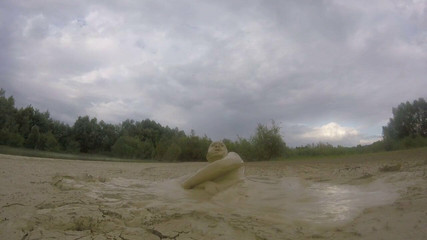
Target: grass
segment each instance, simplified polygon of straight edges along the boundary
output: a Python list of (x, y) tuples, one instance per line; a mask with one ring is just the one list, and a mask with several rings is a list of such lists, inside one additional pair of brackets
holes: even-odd
[(149, 160), (131, 159), (116, 158), (114, 157), (96, 154), (92, 154), (78, 153), (74, 154), (72, 153), (50, 152), (24, 148), (18, 148), (0, 145), (0, 154), (14, 155), (21, 156), (33, 157), (46, 158), (63, 159), (70, 160), (78, 160), (97, 161), (101, 161), (124, 162), (154, 162)]
[[(388, 159), (392, 160), (401, 159), (416, 159), (427, 160), (427, 147), (423, 147), (421, 148), (417, 148), (404, 150), (388, 151), (372, 153), (356, 153), (340, 155), (322, 156), (309, 156), (305, 157), (301, 156), (297, 157), (273, 159), (275, 161), (301, 161), (308, 160), (312, 161), (335, 160), (366, 160), (366, 161), (378, 159)], [(104, 155), (79, 153), (75, 154), (43, 151), (23, 148), (17, 148), (0, 145), (0, 154), (14, 155), (32, 157), (61, 159), (76, 160), (99, 161), (124, 162), (157, 162), (153, 160), (129, 159), (117, 158)]]
[(355, 160), (366, 161), (382, 159), (395, 160), (427, 160), (427, 147), (423, 147), (419, 148), (414, 148), (401, 150), (387, 151), (383, 151), (372, 153), (356, 153), (335, 155), (325, 156), (306, 156), (308, 157), (301, 156), (286, 158), (279, 159), (279, 161), (302, 161), (306, 160), (311, 161), (328, 161), (332, 160), (345, 161), (350, 161)]

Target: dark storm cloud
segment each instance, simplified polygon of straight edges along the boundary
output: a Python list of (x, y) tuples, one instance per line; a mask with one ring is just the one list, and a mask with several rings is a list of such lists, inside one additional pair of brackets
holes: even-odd
[(166, 125), (196, 132), (217, 139), (251, 136), (258, 123), (268, 124), (272, 119), (281, 125), (285, 140), (292, 146), (321, 141), (349, 145), (373, 141), (381, 135), (381, 128), (391, 115), (391, 108), (404, 101), (425, 97), (427, 65), (427, 9), (425, 1), (209, 1), (130, 1), (1, 1), (0, 6), (0, 59), (1, 87), (14, 96), (21, 107), (30, 104), (42, 110), (48, 109), (53, 117), (71, 123), (80, 115), (87, 115), (115, 123), (128, 119), (150, 118)]

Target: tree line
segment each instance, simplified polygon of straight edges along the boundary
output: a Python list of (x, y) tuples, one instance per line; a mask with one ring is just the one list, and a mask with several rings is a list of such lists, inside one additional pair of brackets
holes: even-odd
[(382, 143), (385, 150), (391, 150), (409, 148), (427, 146), (427, 102), (422, 98), (413, 101), (412, 103), (408, 101), (400, 104), (396, 107), (392, 109), (393, 117), (389, 121), (387, 125), (383, 127), (383, 139)]
[(383, 134), (383, 139), (375, 142), (369, 145), (362, 146), (358, 145), (354, 147), (332, 146), (331, 144), (325, 143), (310, 144), (293, 149), (289, 149), (288, 156), (323, 156), (351, 154), (377, 152), (407, 149), (427, 146), (427, 103), (422, 97), (412, 102), (408, 101), (400, 104), (396, 107), (392, 109), (392, 116), (386, 126), (383, 126), (382, 130)]
[(400, 104), (396, 107), (392, 109), (392, 116), (386, 126), (383, 126), (383, 139), (375, 142), (369, 145), (362, 146), (358, 145), (354, 147), (332, 146), (331, 144), (325, 143), (309, 144), (305, 146), (297, 147), (293, 149), (289, 149), (288, 156), (325, 156), (350, 154), (367, 153), (407, 149), (427, 146), (427, 103), (422, 97), (412, 102), (408, 101)]
[[(112, 124), (85, 116), (79, 116), (72, 126), (51, 118), (49, 112), (41, 112), (30, 105), (24, 108), (16, 109), (13, 96), (6, 97), (5, 91), (0, 89), (0, 145), (8, 145), (14, 147), (21, 147), (46, 151), (77, 153), (94, 153), (124, 158), (143, 159), (150, 159), (160, 161), (205, 161), (207, 150), (212, 140), (206, 136), (197, 136), (193, 130), (188, 134), (177, 128), (166, 127), (150, 119), (140, 121), (126, 120), (119, 124)], [(246, 161), (257, 161), (288, 157), (327, 156), (402, 149), (409, 148), (427, 146), (427, 102), (422, 98), (411, 102), (402, 103), (397, 107), (392, 109), (393, 115), (388, 124), (383, 127), (383, 139), (365, 147), (360, 145), (353, 147), (333, 146), (328, 143), (311, 144), (294, 148), (288, 148), (280, 133), (280, 128), (274, 121), (269, 125), (258, 124), (253, 135), (247, 139), (240, 137), (236, 140), (222, 139), (229, 151), (237, 152)]]
[[(22, 147), (46, 151), (77, 153), (95, 153), (124, 158), (145, 159), (152, 159), (160, 161), (204, 161), (209, 146), (212, 140), (206, 136), (197, 136), (193, 130), (188, 134), (176, 128), (165, 127), (149, 118), (141, 121), (126, 120), (119, 124), (112, 124), (85, 116), (79, 116), (72, 126), (62, 122), (52, 119), (48, 111), (41, 112), (30, 105), (21, 109), (16, 108), (13, 96), (6, 97), (5, 92), (2, 88), (0, 94), (0, 145), (8, 145), (14, 147)], [(235, 151), (242, 155), (248, 160), (267, 160), (283, 156), (287, 146), (280, 136), (280, 128), (273, 122), (272, 126), (258, 125), (255, 135), (249, 139), (240, 138), (236, 141), (224, 139), (229, 151)]]

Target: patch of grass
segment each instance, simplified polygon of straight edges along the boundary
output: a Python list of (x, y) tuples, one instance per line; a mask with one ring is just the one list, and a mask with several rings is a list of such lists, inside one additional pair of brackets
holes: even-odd
[(350, 160), (348, 161), (355, 160), (360, 160), (367, 161), (380, 159), (389, 160), (412, 160), (410, 159), (419, 160), (427, 160), (427, 147), (420, 148), (416, 148), (403, 150), (390, 151), (386, 151), (371, 153), (355, 153), (338, 155), (324, 156), (293, 156), (295, 157), (276, 159), (282, 161), (299, 161), (310, 160), (319, 161), (326, 160), (324, 161), (335, 160), (344, 160), (342, 161)]
[(0, 145), (0, 154), (23, 156), (31, 157), (48, 158), (60, 159), (75, 160), (99, 161), (127, 162), (153, 162), (149, 160), (131, 159), (116, 158), (109, 156), (104, 155), (79, 153), (75, 154), (68, 153), (54, 152), (36, 150), (23, 148), (17, 148), (8, 146)]
[[(269, 161), (314, 161), (318, 162), (327, 161), (353, 161), (351, 160), (360, 161), (366, 161), (382, 159), (387, 160), (387, 159), (392, 160), (423, 160), (427, 161), (427, 146), (422, 148), (417, 148), (404, 150), (390, 151), (371, 153), (356, 153), (339, 155), (323, 156), (295, 156), (288, 158), (276, 158)], [(154, 160), (128, 159), (112, 157), (107, 155), (91, 154), (78, 153), (76, 154), (35, 150), (23, 148), (18, 148), (0, 145), (0, 154), (45, 158), (49, 158), (73, 160), (101, 161), (122, 162), (158, 162)]]

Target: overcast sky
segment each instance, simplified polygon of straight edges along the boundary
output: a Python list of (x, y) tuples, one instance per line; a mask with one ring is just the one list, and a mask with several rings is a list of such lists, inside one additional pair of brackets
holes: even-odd
[(141, 120), (149, 118), (165, 126), (177, 127), (188, 132), (193, 128), (197, 135), (206, 135), (214, 140), (252, 136), (258, 123), (269, 124), (273, 119), (281, 127), (284, 140), (290, 147), (319, 141), (350, 146), (369, 143), (382, 137), (382, 128), (392, 115), (392, 108), (403, 102), (427, 97), (427, 0), (421, 0), (333, 0), (291, 1), (213, 0), (209, 1), (187, 0), (174, 1), (150, 0), (94, 1), (30, 0), (1, 0), (0, 5), (0, 87), (6, 90), (6, 95), (15, 97), (17, 108), (31, 105), (42, 111), (49, 110), (53, 118), (72, 125), (78, 116), (88, 115), (111, 123), (119, 123), (127, 119)]

